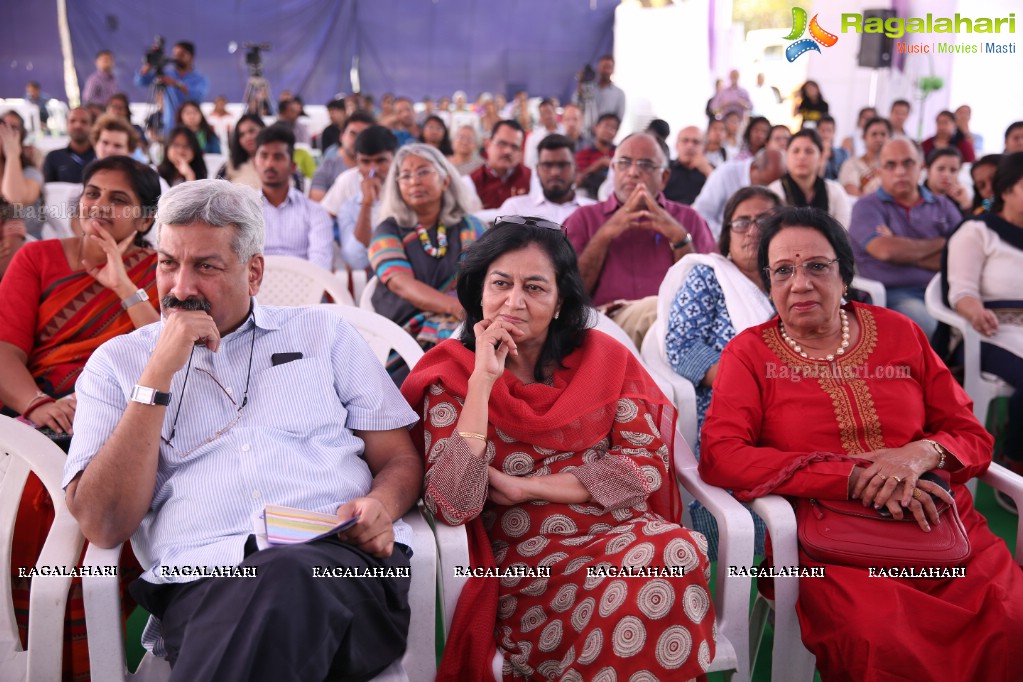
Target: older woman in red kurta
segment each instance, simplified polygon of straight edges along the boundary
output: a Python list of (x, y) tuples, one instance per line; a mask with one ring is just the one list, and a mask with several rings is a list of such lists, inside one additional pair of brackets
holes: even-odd
[[(867, 568), (827, 564), (824, 578), (802, 578), (797, 606), (804, 644), (816, 655), (822, 680), (1023, 680), (1023, 659), (1014, 650), (1023, 639), (1023, 572), (977, 511), (963, 482), (984, 472), (991, 462), (992, 439), (972, 415), (970, 400), (929, 346), (926, 336), (914, 323), (894, 311), (858, 304), (842, 304), (843, 287), (852, 279), (852, 255), (843, 229), (816, 209), (785, 209), (764, 227), (759, 259), (780, 317), (739, 334), (724, 350), (702, 436), (701, 475), (710, 483), (731, 488), (743, 500), (770, 490), (787, 496), (837, 500), (858, 499), (887, 507), (895, 516), (912, 515), (925, 533), (938, 521), (929, 493), (949, 502), (946, 492), (918, 476), (936, 469), (950, 472), (954, 499), (973, 548), (962, 578), (870, 578)], [(816, 451), (844, 455), (868, 461), (813, 461), (786, 477), (778, 474)], [(800, 549), (802, 565), (820, 566)]]
[[(425, 501), (441, 522), (468, 525), (471, 557), (474, 567), (540, 569), (536, 575), (472, 578), (461, 593), (438, 679), (477, 682), (492, 679), (491, 662), (495, 648), (504, 656), (504, 679), (615, 680), (688, 679), (702, 674), (714, 656), (714, 615), (707, 587), (706, 539), (669, 521), (678, 518), (678, 496), (670, 465), (675, 411), (629, 351), (600, 332), (585, 329), (584, 293), (570, 243), (546, 221), (527, 219), (527, 225), (500, 222), (468, 251), (459, 276), (459, 296), (468, 316), (464, 337), (445, 341), (426, 354), (404, 384), (402, 393), (423, 417), (422, 445), (427, 461)], [(622, 567), (638, 568), (646, 577), (622, 577)]]

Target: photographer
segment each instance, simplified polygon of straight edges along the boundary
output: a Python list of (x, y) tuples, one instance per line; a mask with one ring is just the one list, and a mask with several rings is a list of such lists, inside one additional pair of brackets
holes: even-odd
[[(163, 103), (162, 122), (164, 132), (174, 127), (177, 111), (186, 100), (205, 101), (209, 88), (209, 82), (207, 78), (194, 70), (195, 45), (187, 41), (180, 41), (174, 45), (169, 62), (163, 55), (163, 39), (158, 37), (157, 44), (146, 53), (146, 60), (134, 79), (137, 86), (147, 87), (155, 81), (164, 86), (165, 93)], [(164, 64), (174, 64), (174, 69), (168, 74), (164, 73)]]

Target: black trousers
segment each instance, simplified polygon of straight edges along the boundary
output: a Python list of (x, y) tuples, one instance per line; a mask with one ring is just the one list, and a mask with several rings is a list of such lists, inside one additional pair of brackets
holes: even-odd
[(1012, 386), (1016, 390), (1009, 399), (1008, 420), (1005, 443), (1005, 455), (1016, 462), (1023, 462), (1023, 359), (1007, 350), (989, 343), (981, 343), (981, 370), (995, 374)]
[(257, 552), (251, 538), (246, 547), (247, 556), (239, 566), (256, 568), (256, 577), (211, 577), (183, 584), (155, 585), (138, 579), (129, 590), (142, 606), (160, 620), (174, 680), (193, 682), (216, 681), (320, 682), (324, 680), (368, 681), (404, 654), (411, 612), (408, 603), (410, 577), (314, 577), (314, 567), (347, 567), (363, 569), (409, 567), (410, 550), (397, 543), (391, 557), (382, 561), (334, 538), (307, 544), (278, 546)]

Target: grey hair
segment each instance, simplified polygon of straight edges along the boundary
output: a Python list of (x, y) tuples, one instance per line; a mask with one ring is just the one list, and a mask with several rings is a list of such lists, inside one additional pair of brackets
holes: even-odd
[(402, 163), (408, 156), (416, 156), (430, 163), (439, 174), (441, 179), (448, 178), (450, 181), (442, 196), (439, 221), (448, 226), (456, 224), (467, 214), (477, 211), (480, 207), (478, 198), (471, 193), (454, 166), (435, 147), (422, 143), (413, 143), (401, 147), (395, 155), (384, 183), (380, 209), (380, 220), (394, 218), (400, 226), (414, 226), (418, 221), (416, 214), (406, 203), (401, 194), (398, 182), (398, 177)]
[(658, 150), (660, 158), (661, 169), (668, 168), (670, 161), (670, 153), (665, 142), (655, 136), (645, 132), (636, 132), (630, 134), (623, 138), (616, 148), (615, 159), (619, 157), (619, 150), (625, 142), (631, 138), (638, 137), (646, 137), (652, 142)]
[(180, 184), (165, 192), (159, 201), (156, 218), (157, 228), (157, 245), (160, 238), (160, 231), (163, 225), (191, 225), (199, 223), (215, 227), (231, 226), (236, 228), (232, 249), (243, 263), (253, 256), (262, 253), (264, 242), (265, 230), (262, 203), (259, 193), (253, 188), (223, 180), (205, 179)]

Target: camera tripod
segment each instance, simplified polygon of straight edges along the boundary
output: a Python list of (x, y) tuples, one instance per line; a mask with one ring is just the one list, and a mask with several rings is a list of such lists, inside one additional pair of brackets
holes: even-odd
[(243, 99), (246, 106), (246, 113), (253, 113), (260, 116), (270, 116), (275, 114), (275, 105), (272, 97), (270, 83), (266, 78), (260, 75), (249, 75)]

